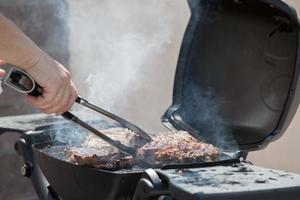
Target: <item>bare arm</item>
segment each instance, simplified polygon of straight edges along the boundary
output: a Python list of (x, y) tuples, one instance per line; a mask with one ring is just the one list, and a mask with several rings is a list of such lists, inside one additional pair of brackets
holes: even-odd
[(18, 66), (20, 68), (25, 70), (30, 67), (34, 65), (38, 60), (42, 53), (39, 47), (38, 47), (18, 28), (15, 24), (0, 13), (0, 57), (8, 63)]
[[(71, 108), (77, 96), (77, 91), (71, 79), (70, 73), (67, 69), (44, 52), (20, 30), (15, 24), (0, 13), (0, 65), (6, 62), (7, 63), (15, 65), (28, 72), (39, 85), (43, 88), (43, 92), (42, 96), (36, 97), (27, 96), (26, 101), (35, 108), (37, 108), (46, 113), (52, 113), (61, 114)], [(0, 69), (0, 77), (4, 75), (4, 71)]]

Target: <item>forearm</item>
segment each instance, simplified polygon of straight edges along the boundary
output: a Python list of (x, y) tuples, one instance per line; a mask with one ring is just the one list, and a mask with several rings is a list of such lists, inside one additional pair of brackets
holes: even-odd
[(30, 67), (37, 63), (43, 51), (41, 50), (11, 21), (4, 16), (0, 13), (0, 58), (6, 61), (7, 63), (15, 65), (20, 68), (25, 70)]
[[(7, 63), (15, 65), (22, 69), (26, 70), (42, 89), (42, 94), (36, 97), (28, 95), (26, 98), (28, 103), (46, 113), (55, 113), (60, 115), (70, 109), (78, 95), (76, 88), (71, 79), (69, 71), (64, 68), (65, 67), (49, 56), (38, 47), (12, 22), (5, 17), (0, 13), (0, 65), (6, 62)], [(0, 69), (0, 77), (4, 76), (5, 72)]]

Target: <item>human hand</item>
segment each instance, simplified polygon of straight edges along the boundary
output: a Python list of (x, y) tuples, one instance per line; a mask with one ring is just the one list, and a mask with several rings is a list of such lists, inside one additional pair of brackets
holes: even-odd
[(32, 77), (42, 88), (42, 95), (37, 97), (31, 96), (27, 96), (26, 102), (32, 106), (39, 109), (45, 113), (51, 114), (54, 113), (60, 115), (70, 109), (75, 101), (78, 95), (76, 88), (71, 79), (69, 71), (62, 65), (44, 53), (42, 53), (36, 64), (29, 68), (25, 69)]

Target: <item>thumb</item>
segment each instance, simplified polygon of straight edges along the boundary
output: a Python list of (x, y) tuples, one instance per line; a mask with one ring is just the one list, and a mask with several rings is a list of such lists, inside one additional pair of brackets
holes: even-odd
[(5, 76), (6, 73), (5, 72), (3, 69), (0, 69), (0, 78)]

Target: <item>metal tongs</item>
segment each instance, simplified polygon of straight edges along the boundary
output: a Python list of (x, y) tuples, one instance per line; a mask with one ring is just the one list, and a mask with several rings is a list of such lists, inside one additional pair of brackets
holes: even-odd
[[(135, 125), (120, 117), (109, 112), (90, 103), (86, 100), (78, 96), (75, 102), (88, 108), (99, 113), (104, 115), (109, 118), (112, 119), (122, 125), (123, 127), (133, 131), (137, 134), (143, 138), (139, 145), (143, 145), (153, 140), (152, 139), (145, 131), (144, 131)], [(109, 137), (100, 131), (96, 129), (80, 119), (76, 116), (70, 112), (66, 112), (62, 114), (64, 118), (73, 122), (93, 133), (102, 139), (118, 149), (131, 155), (136, 155), (136, 148), (130, 147), (124, 145), (119, 141), (114, 140)]]
[[(21, 93), (24, 93), (29, 95), (36, 96), (42, 95), (42, 90), (39, 86), (29, 74), (24, 71), (19, 69), (16, 67), (12, 67), (9, 71), (4, 79), (5, 84)], [(135, 125), (129, 122), (124, 119), (109, 112), (90, 103), (86, 100), (78, 96), (76, 100), (77, 103), (86, 107), (92, 110), (104, 115), (109, 118), (112, 119), (120, 124), (124, 127), (129, 129), (133, 131), (137, 134), (142, 137), (143, 141), (140, 141), (140, 146), (148, 142), (152, 141), (152, 138), (144, 131)], [(136, 155), (136, 149), (122, 144), (120, 141), (116, 141), (112, 139), (98, 130), (94, 128), (85, 122), (81, 120), (76, 116), (70, 112), (66, 112), (62, 114), (64, 118), (73, 122), (95, 134), (108, 143), (124, 152), (134, 156)]]

